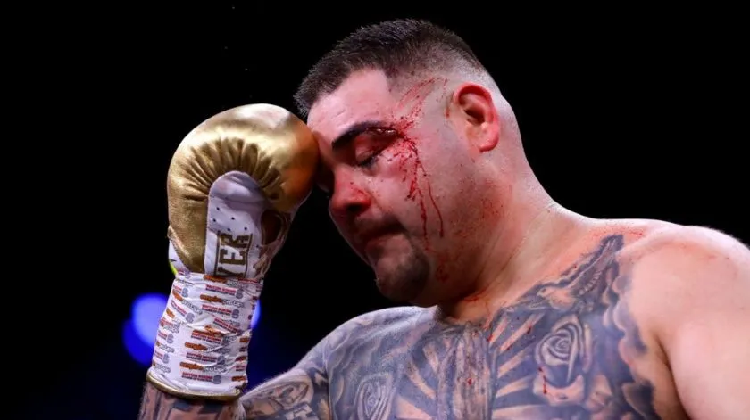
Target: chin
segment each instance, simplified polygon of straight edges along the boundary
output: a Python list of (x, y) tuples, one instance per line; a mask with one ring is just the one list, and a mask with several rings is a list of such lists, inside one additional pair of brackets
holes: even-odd
[(419, 293), (418, 291), (411, 290), (411, 288), (400, 282), (394, 281), (391, 279), (381, 277), (383, 276), (378, 276), (375, 280), (378, 289), (382, 296), (395, 303), (412, 303), (414, 299)]
[(407, 302), (421, 306), (421, 299), (429, 280), (430, 266), (425, 254), (413, 252), (399, 253), (397, 258), (388, 256), (383, 257), (371, 262), (371, 266), (376, 276), (376, 284), (381, 294), (388, 299), (395, 302)]
[(426, 287), (416, 288), (413, 284), (392, 282), (386, 281), (380, 278), (376, 278), (376, 284), (382, 296), (394, 303), (407, 303), (411, 305), (423, 308), (429, 308), (434, 306), (439, 302), (428, 291)]

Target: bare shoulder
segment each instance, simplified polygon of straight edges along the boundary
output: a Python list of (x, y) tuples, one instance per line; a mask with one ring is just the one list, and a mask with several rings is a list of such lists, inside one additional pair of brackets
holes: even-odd
[(421, 308), (408, 306), (398, 307), (380, 309), (365, 313), (351, 319), (341, 326), (347, 329), (357, 329), (364, 328), (375, 325), (390, 325), (395, 326), (405, 322), (412, 322), (425, 314), (425, 310)]
[(352, 345), (361, 345), (368, 342), (375, 342), (382, 339), (399, 335), (407, 332), (416, 325), (425, 321), (426, 310), (415, 307), (395, 307), (372, 311), (350, 319), (335, 330), (325, 339), (328, 352), (336, 350), (341, 351)]
[(750, 249), (737, 238), (715, 229), (701, 226), (685, 226), (656, 221), (650, 223), (641, 236), (628, 244), (621, 253), (622, 260), (631, 266), (635, 277), (649, 279), (649, 283), (655, 287), (672, 287), (677, 286), (687, 291), (694, 287), (709, 287), (708, 283), (727, 286), (734, 282), (738, 286), (748, 281), (747, 274), (750, 263)]
[(640, 325), (658, 344), (654, 346), (663, 353), (673, 385), (686, 412), (692, 418), (741, 418), (750, 408), (746, 394), (750, 382), (745, 374), (750, 367), (747, 355), (750, 348), (750, 336), (741, 333), (750, 329), (750, 249), (738, 239), (718, 230), (699, 226), (680, 226), (660, 223), (623, 249), (622, 260), (628, 267), (633, 286), (629, 304)]
[(603, 221), (593, 230), (596, 232), (593, 236), (615, 235), (623, 238), (623, 244), (618, 253), (618, 259), (624, 266), (641, 271), (641, 277), (652, 273), (661, 275), (670, 272), (691, 271), (698, 267), (712, 268), (747, 265), (750, 260), (750, 249), (737, 238), (719, 230), (708, 227), (680, 225), (660, 220), (646, 219), (616, 219)]
[(640, 227), (634, 231), (623, 230), (629, 238), (620, 252), (620, 262), (627, 270), (632, 283), (631, 304), (633, 311), (642, 315), (644, 323), (656, 330), (660, 337), (668, 339), (680, 326), (700, 313), (706, 314), (744, 306), (750, 298), (750, 249), (738, 239), (728, 234), (712, 228), (700, 226), (686, 226), (658, 221), (640, 221), (632, 223)]
[(680, 225), (656, 220), (647, 220), (638, 222), (629, 222), (633, 224), (639, 223), (643, 230), (642, 240), (632, 242), (631, 251), (693, 251), (725, 254), (729, 256), (748, 258), (748, 247), (737, 238), (717, 229), (703, 226)]

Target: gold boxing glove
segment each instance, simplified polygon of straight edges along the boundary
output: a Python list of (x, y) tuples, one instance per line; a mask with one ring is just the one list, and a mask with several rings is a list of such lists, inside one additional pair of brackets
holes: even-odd
[(239, 397), (246, 385), (246, 349), (251, 336), (250, 323), (268, 265), (284, 242), (294, 214), (310, 193), (319, 157), (317, 145), (308, 127), (291, 112), (271, 104), (250, 104), (222, 112), (206, 120), (187, 135), (173, 156), (168, 174), (167, 192), (168, 196), (170, 261), (175, 275), (170, 296), (157, 331), (153, 361), (147, 375), (149, 381), (162, 390), (179, 396), (229, 399)]

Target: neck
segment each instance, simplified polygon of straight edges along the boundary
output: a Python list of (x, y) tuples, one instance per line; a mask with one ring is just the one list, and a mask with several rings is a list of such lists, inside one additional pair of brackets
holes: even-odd
[(513, 187), (512, 202), (505, 206), (508, 210), (493, 228), (490, 242), (481, 255), (478, 266), (479, 271), (471, 285), (458, 299), (438, 305), (439, 313), (449, 321), (461, 322), (488, 317), (498, 309), (510, 303), (536, 283), (542, 280), (542, 276), (580, 233), (584, 218), (563, 208), (552, 200), (540, 186), (536, 185), (528, 189)]

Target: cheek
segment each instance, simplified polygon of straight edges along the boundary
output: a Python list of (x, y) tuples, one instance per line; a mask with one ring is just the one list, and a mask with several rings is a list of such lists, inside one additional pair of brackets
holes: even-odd
[[(409, 138), (405, 138), (388, 148), (387, 152), (383, 155), (380, 169), (381, 173), (377, 182), (386, 184), (381, 188), (388, 188), (391, 210), (409, 229), (415, 236), (422, 236), (427, 248), (431, 248), (430, 237), (436, 235), (443, 236), (445, 229), (442, 213), (433, 186), (434, 180), (439, 178), (426, 166), (422, 156), (426, 148), (421, 148)], [(422, 139), (423, 145), (426, 140)]]
[[(439, 139), (421, 139), (419, 144), (412, 141), (404, 141), (389, 157), (388, 166), (393, 175), (391, 179), (398, 180), (400, 194), (398, 198), (403, 202), (410, 204), (408, 218), (425, 237), (429, 236), (434, 239), (445, 237), (469, 239), (483, 229), (485, 221), (498, 216), (498, 210), (490, 199), (488, 192), (493, 188), (490, 182), (478, 175), (475, 163), (466, 151), (459, 148), (442, 147)], [(423, 142), (431, 142), (436, 147), (427, 147)]]
[(416, 191), (416, 183), (420, 166), (420, 160), (418, 151), (414, 143), (408, 140), (403, 140), (393, 147), (390, 155), (387, 160), (392, 176), (399, 181), (401, 185), (405, 187), (406, 192), (403, 198), (408, 200), (413, 198)]
[(388, 148), (386, 153), (382, 156), (381, 169), (381, 176), (377, 177), (378, 182), (382, 184), (387, 183), (389, 188), (393, 191), (394, 198), (400, 202), (410, 202), (414, 201), (419, 191), (419, 179), (424, 176), (421, 169), (421, 161), (418, 150), (413, 142), (409, 140), (402, 140)]

